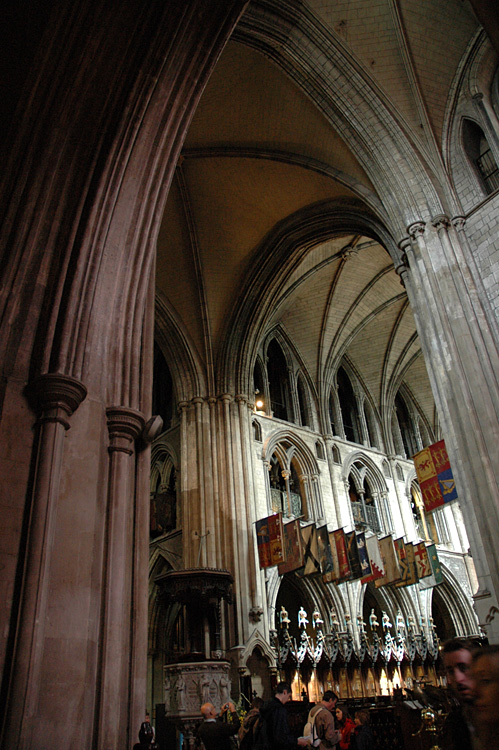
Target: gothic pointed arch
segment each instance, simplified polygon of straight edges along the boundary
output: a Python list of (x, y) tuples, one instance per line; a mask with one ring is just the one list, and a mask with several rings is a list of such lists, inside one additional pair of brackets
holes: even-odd
[[(222, 393), (234, 388), (236, 392), (251, 393), (253, 386), (253, 365), (260, 350), (262, 340), (269, 335), (265, 328), (268, 320), (275, 312), (275, 300), (277, 291), (299, 261), (316, 245), (347, 232), (355, 232), (376, 239), (388, 252), (396, 266), (400, 264), (400, 252), (385, 224), (362, 201), (361, 200), (322, 201), (300, 210), (280, 222), (268, 233), (254, 253), (254, 262), (239, 296), (240, 302), (226, 322), (226, 330), (232, 333), (224, 337), (224, 344), (220, 352), (220, 365), (218, 369), (221, 379), (218, 386)], [(327, 425), (329, 420), (326, 414), (320, 416), (321, 422)]]
[(342, 473), (344, 481), (348, 483), (351, 509), (355, 525), (360, 529), (369, 529), (378, 533), (391, 529), (391, 519), (386, 501), (388, 490), (384, 474), (369, 456), (360, 451), (356, 451), (349, 455), (343, 465)]
[(455, 631), (454, 635), (459, 636), (467, 634), (480, 634), (480, 629), (477, 617), (463, 591), (463, 587), (447, 564), (440, 559), (443, 578), (443, 582), (432, 589), (431, 608), (437, 610), (446, 621), (444, 632), (450, 632), (451, 626)]
[[(430, 211), (439, 212), (440, 200), (436, 186), (423, 158), (408, 140), (405, 132), (393, 118), (383, 97), (367, 100), (363, 93), (366, 86), (364, 72), (343, 55), (330, 55), (338, 42), (325, 28), (317, 24), (312, 14), (295, 15), (286, 5), (272, 3), (267, 8), (264, 16), (251, 5), (235, 31), (235, 38), (262, 51), (286, 72), (320, 108), (356, 155), (368, 174), (373, 173), (372, 154), (367, 153), (365, 146), (366, 128), (375, 127), (379, 139), (381, 132), (386, 132), (386, 142), (377, 157), (387, 164), (381, 180), (376, 182), (385, 206), (397, 207), (394, 227), (402, 215), (407, 217), (406, 226), (410, 223), (411, 211), (417, 210), (418, 201), (409, 182), (416, 176), (427, 191)], [(323, 60), (326, 56), (334, 67), (337, 84), (332, 97), (327, 95), (328, 88), (324, 74)], [(275, 28), (293, 29), (296, 33), (288, 32), (285, 38), (275, 35)], [(306, 68), (302, 67), (301, 49), (306, 44), (308, 52)], [(402, 171), (392, 169), (396, 163), (405, 165)], [(354, 114), (350, 105), (353, 97), (357, 103)], [(379, 162), (375, 171), (380, 172)]]
[[(320, 472), (316, 457), (310, 447), (292, 429), (274, 430), (263, 443), (262, 452), (262, 460), (270, 467), (271, 473), (274, 469), (279, 481), (274, 488), (281, 493), (280, 508), (287, 516), (302, 516), (315, 519), (323, 518), (323, 508), (321, 495), (317, 480)], [(293, 497), (299, 489), (299, 497)], [(298, 512), (298, 502), (302, 512)], [(291, 487), (286, 483), (291, 480)], [(279, 510), (274, 504), (274, 509)]]
[(203, 367), (195, 346), (172, 306), (159, 292), (156, 296), (155, 309), (155, 339), (167, 362), (172, 376), (173, 388), (177, 398), (177, 403), (181, 401), (187, 401), (202, 394), (206, 394), (207, 386)]

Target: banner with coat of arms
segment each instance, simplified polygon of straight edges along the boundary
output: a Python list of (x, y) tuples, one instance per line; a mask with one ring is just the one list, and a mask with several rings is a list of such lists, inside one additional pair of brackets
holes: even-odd
[(442, 440), (413, 455), (413, 459), (419, 484), (421, 489), (425, 511), (430, 512), (447, 503), (458, 499), (457, 491), (444, 440)]

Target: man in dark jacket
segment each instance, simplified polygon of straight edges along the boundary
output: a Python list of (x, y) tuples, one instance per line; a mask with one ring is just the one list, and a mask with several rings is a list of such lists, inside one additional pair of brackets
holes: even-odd
[[(205, 746), (206, 750), (231, 750), (231, 744), (230, 737), (236, 734), (239, 728), (239, 723), (234, 704), (230, 701), (223, 706), (219, 719), (212, 703), (206, 703), (202, 705), (200, 710), (204, 720), (197, 729), (197, 734)], [(225, 722), (220, 719), (226, 711), (230, 711), (230, 721)]]
[(295, 750), (299, 747), (306, 747), (308, 743), (306, 738), (295, 738), (290, 731), (287, 712), (285, 705), (292, 697), (291, 688), (288, 683), (282, 682), (276, 686), (273, 699), (264, 704), (260, 711), (260, 720), (255, 743), (255, 747), (264, 750), (268, 748), (275, 750)]
[(448, 685), (459, 705), (452, 709), (449, 713), (444, 726), (443, 735), (443, 745), (446, 750), (471, 750), (473, 746), (473, 729), (470, 720), (473, 708), (473, 685), (471, 673), (473, 643), (465, 639), (455, 638), (444, 643), (441, 654)]

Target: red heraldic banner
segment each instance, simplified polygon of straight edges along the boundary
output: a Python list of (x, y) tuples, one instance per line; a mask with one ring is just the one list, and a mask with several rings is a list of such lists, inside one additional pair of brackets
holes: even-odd
[(282, 514), (276, 514), (256, 521), (256, 529), (258, 550), (260, 567), (264, 568), (280, 564), (284, 562), (283, 534)]
[(344, 528), (341, 528), (334, 531), (333, 532), (337, 552), (339, 571), (338, 580), (348, 580), (351, 576), (351, 572), (348, 557)]
[(432, 573), (432, 568), (430, 563), (426, 546), (424, 542), (421, 542), (415, 545), (415, 557), (416, 561), (418, 578), (421, 579), (430, 576)]
[(444, 440), (442, 440), (413, 455), (413, 458), (426, 512), (430, 512), (439, 507), (458, 498), (457, 492)]

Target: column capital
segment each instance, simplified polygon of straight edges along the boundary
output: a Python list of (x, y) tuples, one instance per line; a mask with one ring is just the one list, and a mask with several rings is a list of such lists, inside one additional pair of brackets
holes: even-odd
[(107, 424), (110, 441), (108, 448), (108, 452), (123, 452), (131, 456), (134, 451), (134, 443), (141, 433), (145, 424), (145, 419), (142, 413), (128, 407), (120, 406), (114, 406), (106, 408)]
[(453, 225), (457, 231), (461, 231), (464, 229), (466, 222), (466, 217), (464, 216), (456, 216), (451, 219), (452, 226)]
[(450, 226), (450, 221), (448, 216), (444, 214), (439, 214), (432, 218), (431, 222), (433, 227), (437, 230), (437, 232), (443, 229), (448, 230)]
[(68, 419), (76, 410), (85, 398), (87, 394), (87, 389), (80, 381), (73, 377), (59, 373), (46, 373), (35, 379), (28, 387), (28, 396), (39, 415), (39, 422), (57, 422), (63, 425), (68, 430), (70, 426)]
[(414, 240), (420, 237), (424, 234), (426, 226), (425, 222), (419, 221), (408, 226), (407, 231), (411, 240)]
[(229, 393), (224, 393), (219, 396), (219, 400), (224, 403), (231, 403), (234, 399), (233, 395)]

